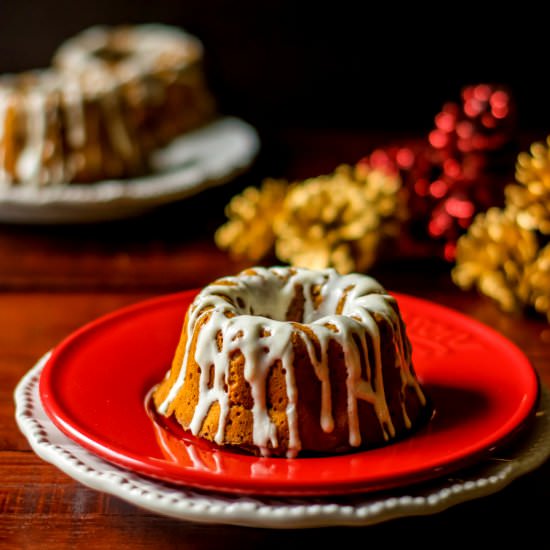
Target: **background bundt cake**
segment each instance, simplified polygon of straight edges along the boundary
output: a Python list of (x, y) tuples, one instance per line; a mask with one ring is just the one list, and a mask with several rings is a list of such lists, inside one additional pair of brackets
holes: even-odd
[(55, 68), (0, 77), (0, 184), (13, 186), (23, 184), (42, 186), (75, 182), (86, 183), (109, 179), (130, 177), (147, 172), (151, 153), (180, 135), (205, 123), (214, 116), (214, 102), (205, 82), (202, 67), (203, 50), (200, 41), (179, 29), (158, 25), (143, 25), (132, 27), (95, 27), (78, 35), (61, 46), (54, 58)]
[(206, 84), (203, 71), (203, 46), (197, 38), (179, 29), (158, 24), (146, 24), (137, 26), (93, 27), (81, 33), (62, 44), (54, 56), (54, 64), (60, 71), (75, 72), (86, 71), (90, 67), (103, 71), (119, 85), (127, 109), (132, 117), (140, 138), (149, 149), (165, 144), (182, 133), (198, 127), (214, 115), (214, 102)]
[(186, 314), (181, 338), (170, 370), (154, 392), (154, 404), (159, 414), (174, 418), (193, 434), (223, 445), (233, 445), (259, 454), (293, 457), (301, 452), (338, 453), (380, 445), (407, 434), (422, 421), (429, 409), (412, 365), (410, 344), (395, 300), (372, 278), (356, 274), (341, 276), (331, 269), (320, 271), (279, 267), (267, 269), (257, 267), (212, 283), (199, 293)]

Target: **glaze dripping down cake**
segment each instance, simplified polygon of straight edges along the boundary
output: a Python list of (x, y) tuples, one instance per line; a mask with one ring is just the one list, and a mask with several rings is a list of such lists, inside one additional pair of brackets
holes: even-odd
[(411, 349), (396, 301), (373, 278), (358, 274), (340, 275), (331, 269), (319, 271), (283, 267), (265, 268), (255, 267), (233, 276), (222, 278), (207, 286), (198, 294), (186, 314), (180, 341), (170, 370), (154, 391), (153, 398), (157, 412), (167, 417), (173, 416), (182, 427), (195, 435), (222, 445), (234, 446), (259, 455), (296, 457), (299, 453), (342, 453), (381, 445), (407, 435), (426, 418), (430, 408), (411, 363)]
[(29, 185), (41, 187), (62, 182), (89, 182), (105, 178), (116, 178), (142, 173), (147, 165), (143, 150), (139, 144), (135, 128), (127, 116), (117, 87), (101, 73), (91, 70), (81, 74), (62, 74), (47, 69), (0, 77), (0, 183), (12, 185)]

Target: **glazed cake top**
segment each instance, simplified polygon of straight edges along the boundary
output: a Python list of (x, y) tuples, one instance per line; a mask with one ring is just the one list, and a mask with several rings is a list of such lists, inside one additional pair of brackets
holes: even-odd
[(157, 70), (180, 70), (201, 59), (203, 52), (202, 44), (198, 38), (180, 29), (160, 24), (143, 24), (145, 25), (115, 27), (99, 26), (92, 27), (65, 42), (55, 54), (54, 63), (61, 68), (67, 70), (79, 70), (83, 67), (93, 66), (116, 74), (117, 78), (129, 80), (141, 77)]
[[(325, 432), (331, 432), (334, 427), (331, 399), (328, 353), (329, 342), (334, 339), (343, 349), (347, 371), (349, 442), (354, 448), (361, 444), (358, 414), (358, 400), (364, 400), (372, 404), (386, 439), (392, 438), (395, 434), (384, 393), (380, 335), (377, 319), (384, 318), (391, 328), (397, 366), (400, 370), (403, 389), (407, 386), (413, 387), (423, 400), (422, 392), (410, 368), (410, 350), (402, 329), (396, 302), (374, 278), (358, 274), (339, 275), (334, 269), (316, 271), (300, 268), (275, 267), (271, 268), (254, 267), (234, 276), (222, 278), (204, 288), (193, 301), (187, 316), (187, 345), (180, 374), (159, 409), (162, 414), (171, 414), (171, 405), (184, 384), (186, 367), (194, 331), (199, 330), (194, 359), (201, 366), (200, 396), (190, 428), (197, 435), (212, 404), (218, 402), (221, 408), (216, 441), (222, 443), (224, 433), (224, 422), (229, 406), (227, 395), (224, 387), (231, 354), (238, 350), (243, 354), (245, 362), (244, 376), (250, 385), (254, 400), (254, 443), (266, 454), (277, 445), (276, 430), (267, 412), (265, 395), (266, 377), (275, 360), (282, 362), (288, 394), (289, 456), (295, 456), (300, 449), (296, 404), (298, 391), (294, 380), (292, 335), (297, 334), (305, 343), (311, 363), (322, 386), (320, 425)], [(367, 377), (362, 378), (361, 359), (367, 362)], [(214, 381), (206, 379), (211, 365), (214, 365)], [(373, 348), (374, 365), (369, 364), (369, 346)], [(222, 337), (221, 349), (217, 338), (219, 333)], [(405, 423), (410, 422), (403, 408)]]

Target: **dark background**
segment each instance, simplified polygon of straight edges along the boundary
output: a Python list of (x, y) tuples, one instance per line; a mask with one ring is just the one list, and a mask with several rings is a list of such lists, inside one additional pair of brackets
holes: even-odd
[(544, 15), (526, 6), (484, 8), (480, 5), (437, 3), (427, 9), (415, 3), (406, 8), (392, 3), (334, 1), (328, 2), (239, 0), (229, 1), (188, 0), (184, 1), (154, 0), (142, 2), (128, 0), (52, 1), (0, 0), (0, 72), (17, 71), (47, 65), (58, 43), (92, 24), (160, 22), (182, 26), (200, 37), (205, 44), (207, 74), (225, 112), (241, 116), (261, 128), (302, 127), (423, 132), (431, 128), (433, 117), (445, 100), (457, 99), (461, 86), (482, 81), (507, 84), (517, 100), (520, 129), (544, 134), (550, 130), (548, 40), (548, 24)]

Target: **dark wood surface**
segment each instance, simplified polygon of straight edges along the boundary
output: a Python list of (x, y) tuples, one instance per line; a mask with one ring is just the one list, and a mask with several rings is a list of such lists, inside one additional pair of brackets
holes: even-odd
[[(363, 529), (336, 528), (280, 531), (189, 523), (154, 515), (115, 498), (86, 488), (35, 455), (14, 422), (13, 387), (40, 356), (81, 325), (105, 313), (149, 297), (206, 284), (218, 276), (235, 272), (246, 264), (234, 262), (212, 245), (212, 233), (223, 219), (223, 206), (234, 192), (266, 175), (303, 177), (329, 171), (340, 162), (357, 160), (373, 141), (372, 135), (299, 132), (289, 132), (269, 143), (272, 152), (269, 158), (260, 158), (250, 173), (231, 183), (138, 219), (95, 226), (71, 227), (48, 227), (0, 226), (0, 548), (272, 548), (351, 544), (394, 543), (413, 541), (429, 547), (442, 547), (450, 541), (505, 543), (514, 532), (543, 544), (547, 538), (547, 511), (550, 501), (550, 463), (515, 481), (497, 494), (455, 506), (437, 515), (401, 519)], [(517, 344), (526, 353), (543, 382), (550, 387), (550, 326), (541, 319), (505, 315), (488, 299), (458, 290), (451, 282), (448, 265), (434, 259), (422, 258), (379, 265), (373, 273), (390, 289), (426, 298), (456, 309), (491, 326)]]

